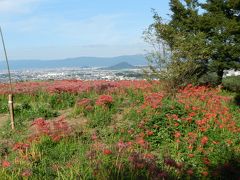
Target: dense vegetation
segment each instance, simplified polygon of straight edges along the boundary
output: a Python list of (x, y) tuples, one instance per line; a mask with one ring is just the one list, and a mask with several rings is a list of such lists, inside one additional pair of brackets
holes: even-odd
[(188, 83), (198, 82), (201, 77), (207, 74), (216, 73), (217, 77), (216, 81), (214, 83), (218, 85), (222, 83), (224, 71), (229, 69), (240, 70), (240, 0), (208, 0), (204, 1), (194, 0), (170, 0), (170, 5), (171, 15), (169, 20), (166, 20), (161, 17), (154, 10), (154, 22), (145, 33), (145, 40), (153, 46), (153, 50), (149, 55), (150, 74), (161, 79), (166, 79), (172, 90), (180, 85), (185, 85)]
[(234, 101), (235, 94), (227, 92), (223, 89), (189, 85), (179, 90), (174, 97), (163, 91), (162, 83), (155, 81), (150, 82), (144, 81), (81, 81), (74, 80), (70, 81), (34, 82), (14, 84), (15, 90), (15, 120), (16, 130), (12, 131), (9, 124), (9, 119), (1, 119), (8, 112), (7, 105), (7, 96), (8, 92), (7, 85), (0, 84), (0, 123), (1, 128), (0, 141), (0, 177), (7, 179), (19, 179), (23, 178), (36, 179), (152, 179), (212, 178), (235, 179), (240, 178), (240, 108)]

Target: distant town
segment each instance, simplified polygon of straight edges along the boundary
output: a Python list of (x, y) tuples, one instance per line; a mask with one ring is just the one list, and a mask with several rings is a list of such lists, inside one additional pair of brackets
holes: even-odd
[[(11, 77), (14, 83), (15, 82), (28, 81), (49, 80), (75, 79), (88, 80), (128, 80), (143, 79), (143, 71), (142, 67), (132, 67), (124, 68), (118, 67), (118, 69), (116, 65), (116, 68), (109, 68), (111, 67), (105, 68), (96, 67), (78, 68), (61, 68), (39, 69), (19, 70), (15, 70), (11, 72)], [(4, 83), (9, 81), (8, 80), (8, 75), (6, 71), (2, 71), (1, 73), (0, 71), (0, 82)]]

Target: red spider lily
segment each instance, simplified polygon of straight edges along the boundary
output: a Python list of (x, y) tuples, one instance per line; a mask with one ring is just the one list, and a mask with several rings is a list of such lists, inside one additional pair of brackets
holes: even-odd
[(55, 134), (51, 136), (51, 139), (55, 142), (57, 142), (61, 140), (62, 138), (62, 136)]
[(89, 105), (91, 102), (91, 100), (87, 98), (83, 98), (83, 99), (77, 102), (77, 105), (81, 107), (85, 107)]
[(195, 112), (192, 112), (188, 114), (190, 117), (193, 117), (197, 115)]
[(95, 132), (91, 137), (92, 140), (94, 141), (98, 139), (98, 137)]
[(72, 162), (68, 162), (66, 165), (67, 168), (73, 168), (73, 163)]
[(197, 136), (197, 134), (193, 132), (189, 132), (188, 135), (189, 137), (196, 138)]
[[(60, 93), (64, 92), (75, 93), (79, 93), (93, 91), (93, 90), (100, 93), (107, 92), (112, 93), (116, 91), (120, 92), (124, 92), (124, 89), (130, 88), (136, 90), (138, 89), (143, 90), (146, 92), (150, 92), (154, 84), (156, 85), (160, 83), (156, 81), (149, 82), (144, 80), (140, 81), (139, 80), (129, 81), (128, 80), (122, 81), (113, 81), (97, 80), (93, 81), (71, 80), (56, 80), (52, 82), (26, 82), (14, 83), (13, 88), (14, 86), (14, 93), (16, 94), (20, 93), (25, 94), (33, 94), (38, 91), (46, 91), (50, 93)], [(8, 85), (6, 84), (0, 84), (0, 94), (8, 94), (9, 92)]]
[(146, 159), (154, 159), (155, 158), (153, 154), (149, 153), (146, 154), (145, 153), (143, 157)]
[(126, 143), (129, 145), (127, 146), (132, 146), (134, 144), (130, 141)]
[(213, 141), (213, 145), (214, 143), (215, 145), (220, 143), (216, 141)]
[(190, 144), (188, 147), (189, 150), (192, 150), (193, 148), (192, 144), (191, 146)]
[(55, 121), (53, 122), (53, 126), (54, 130), (57, 130), (68, 131), (69, 127), (67, 123), (62, 119), (61, 120)]
[(137, 137), (142, 137), (143, 139), (145, 135), (144, 132), (140, 132), (142, 133), (137, 134)]
[(135, 163), (135, 168), (139, 169), (143, 169), (145, 166), (146, 165), (142, 162), (139, 162)]
[(128, 134), (133, 134), (134, 133), (134, 129), (130, 129), (129, 131), (128, 129)]
[(177, 127), (179, 126), (179, 123), (174, 123), (174, 126)]
[(164, 163), (169, 166), (176, 167), (177, 167), (177, 162), (173, 159), (169, 157), (165, 157), (167, 158), (164, 158)]
[(105, 155), (109, 155), (112, 154), (112, 151), (108, 149), (104, 149), (103, 152)]
[(201, 142), (202, 145), (204, 145), (208, 142), (208, 138), (209, 137), (206, 136), (202, 137)]
[(164, 94), (161, 92), (157, 92), (159, 93), (152, 93), (145, 95), (144, 99), (144, 103), (142, 107), (143, 108), (147, 107), (148, 106), (153, 107), (151, 108), (155, 109), (161, 106), (162, 98), (163, 100)]
[(93, 106), (89, 105), (85, 107), (85, 110), (90, 111), (94, 110), (93, 109)]
[(204, 159), (203, 157), (203, 163), (207, 165), (210, 165), (210, 160), (209, 159), (205, 157)]
[(31, 142), (38, 139), (43, 135), (49, 136), (53, 141), (58, 141), (67, 136), (70, 135), (71, 131), (71, 129), (68, 124), (64, 119), (64, 117), (60, 117), (59, 119), (51, 122), (52, 123), (48, 122), (42, 118), (39, 118), (35, 120), (32, 124), (32, 126), (36, 127), (37, 133), (38, 134), (33, 134), (29, 139), (30, 143)]
[(193, 176), (193, 172), (194, 173), (192, 169), (188, 169), (190, 170), (187, 170), (187, 174), (191, 176), (192, 174)]
[(190, 158), (192, 158), (196, 155), (192, 154), (188, 154), (189, 159)]
[(136, 139), (136, 143), (140, 145), (144, 146), (146, 142), (145, 141), (142, 137), (137, 137)]
[(52, 164), (51, 168), (55, 171), (59, 171), (60, 167), (61, 168), (59, 164), (55, 163), (57, 164)]
[(176, 133), (175, 131), (174, 137), (176, 138), (180, 138), (181, 136), (181, 134), (178, 130)]
[(7, 168), (11, 166), (11, 163), (10, 162), (6, 160), (2, 160), (2, 167)]
[(103, 95), (99, 96), (99, 97), (96, 102), (96, 105), (102, 106), (103, 105), (111, 104), (113, 102), (113, 98), (111, 96), (107, 95)]
[(19, 150), (25, 151), (31, 146), (28, 144), (19, 142), (19, 143), (14, 144), (13, 149), (14, 151)]
[(227, 141), (226, 139), (226, 143), (229, 145), (231, 145), (233, 143), (232, 140), (228, 139)]
[(26, 177), (30, 177), (32, 175), (32, 171), (28, 169), (26, 170), (24, 170), (21, 174), (21, 176)]
[(178, 115), (174, 114), (173, 113), (171, 117), (175, 120), (178, 120), (179, 119)]
[(166, 114), (166, 117), (170, 120), (179, 120), (179, 118), (177, 114)]
[(146, 170), (149, 174), (150, 175), (150, 179), (156, 179), (156, 177), (161, 179), (163, 178), (167, 178), (168, 174), (160, 169), (161, 168), (158, 168), (157, 164), (154, 158), (151, 154), (148, 155), (135, 152), (133, 152), (128, 158), (130, 162), (134, 169), (141, 169), (145, 168)]
[(67, 134), (69, 134), (71, 131), (71, 129), (68, 124), (64, 119), (65, 118), (60, 117), (60, 119), (56, 121), (53, 121), (52, 125), (53, 127), (52, 131), (51, 129), (52, 133), (51, 131), (52, 134), (56, 134), (64, 136)]
[(116, 146), (117, 146), (117, 148), (119, 151), (120, 152), (125, 149), (133, 148), (132, 147), (133, 143), (129, 141), (130, 142), (127, 142), (119, 141)]
[(120, 151), (121, 150), (128, 147), (128, 144), (123, 142), (124, 141), (120, 141), (117, 143), (117, 147)]
[(146, 134), (149, 136), (153, 135), (155, 133), (153, 131), (147, 130)]
[(50, 130), (50, 126), (49, 122), (48, 122), (42, 118), (37, 118), (39, 119), (34, 120), (31, 125), (36, 127), (39, 133), (42, 134), (49, 134)]
[(203, 171), (202, 174), (204, 176), (208, 176), (209, 173), (207, 171)]
[(180, 143), (180, 139), (176, 139), (175, 141), (176, 143)]

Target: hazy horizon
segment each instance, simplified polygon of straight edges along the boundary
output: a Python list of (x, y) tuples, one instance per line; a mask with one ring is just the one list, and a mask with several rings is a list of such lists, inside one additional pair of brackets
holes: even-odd
[[(17, 59), (8, 59), (11, 61), (23, 61), (27, 60), (26, 61), (30, 60), (43, 61), (51, 61), (58, 60), (56, 61), (61, 60), (59, 61), (64, 60), (70, 59), (85, 58), (100, 58), (98, 59), (103, 58), (113, 58), (124, 57), (139, 56), (145, 56), (146, 54), (147, 53), (143, 54), (145, 53), (141, 54), (129, 54), (114, 56), (72, 56), (66, 57), (54, 58), (50, 59), (52, 58), (47, 59), (41, 58), (43, 59), (37, 58), (39, 59), (35, 58), (31, 58)], [(1, 59), (0, 61), (4, 61), (5, 63), (5, 59)]]

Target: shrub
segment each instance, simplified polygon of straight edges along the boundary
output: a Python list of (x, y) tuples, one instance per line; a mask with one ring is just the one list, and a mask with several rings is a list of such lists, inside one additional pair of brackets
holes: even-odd
[(198, 81), (198, 84), (201, 85), (205, 85), (216, 86), (217, 84), (217, 78), (218, 78), (216, 73), (208, 73), (204, 74)]
[(240, 92), (240, 76), (232, 76), (228, 77), (225, 77), (223, 80), (223, 85), (224, 89), (235, 92)]
[(235, 95), (234, 99), (234, 103), (239, 106), (240, 106), (240, 93), (236, 94), (238, 95)]

